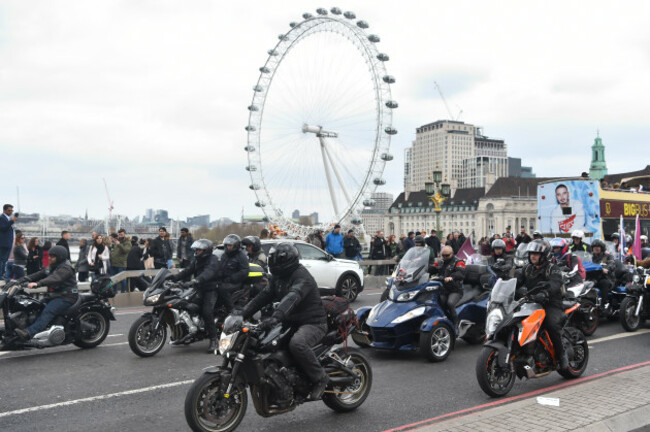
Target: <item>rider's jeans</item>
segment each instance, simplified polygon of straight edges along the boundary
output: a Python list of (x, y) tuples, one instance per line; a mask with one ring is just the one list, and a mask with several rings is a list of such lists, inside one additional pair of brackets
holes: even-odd
[(289, 342), (289, 350), (294, 358), (311, 381), (315, 383), (321, 379), (325, 373), (312, 348), (322, 340), (327, 331), (327, 324), (315, 325), (301, 325)]
[(31, 337), (44, 330), (45, 330), (48, 325), (56, 316), (64, 313), (68, 308), (75, 303), (71, 301), (63, 298), (54, 298), (43, 300), (48, 303), (40, 315), (33, 324), (26, 329)]

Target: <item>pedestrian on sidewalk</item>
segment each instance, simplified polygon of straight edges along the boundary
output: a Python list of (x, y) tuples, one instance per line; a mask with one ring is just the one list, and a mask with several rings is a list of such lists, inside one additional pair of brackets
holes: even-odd
[(359, 241), (356, 237), (353, 229), (350, 229), (344, 241), (345, 258), (349, 260), (359, 261), (362, 257), (361, 256), (361, 251), (362, 249)]
[(336, 258), (343, 258), (343, 245), (344, 241), (342, 233), (340, 234), (341, 229), (340, 225), (336, 224), (333, 231), (328, 234), (325, 239), (326, 251), (332, 255)]
[(9, 204), (3, 204), (3, 213), (0, 217), (0, 280), (5, 276), (5, 268), (12, 250), (15, 235), (14, 224), (17, 220), (18, 216), (13, 215), (13, 205)]
[(158, 231), (160, 235), (150, 242), (149, 248), (149, 252), (150, 256), (154, 258), (154, 265), (156, 269), (167, 268), (167, 263), (166, 250), (170, 247), (166, 245), (169, 243), (166, 239), (167, 231), (165, 227), (160, 227)]
[[(131, 239), (126, 234), (126, 230), (121, 228), (118, 232), (117, 237), (113, 239), (114, 243), (114, 246), (111, 253), (111, 266), (112, 274), (116, 275), (126, 270), (127, 264), (127, 258), (128, 254), (131, 249)], [(127, 290), (127, 281), (125, 279), (121, 281), (121, 293), (125, 293)]]
[(98, 234), (90, 248), (87, 259), (89, 263), (90, 269), (93, 272), (92, 277), (93, 281), (97, 277), (108, 274), (108, 264), (110, 257), (110, 252), (108, 247), (104, 243), (103, 236)]
[(60, 240), (55, 244), (58, 246), (63, 246), (66, 250), (68, 255), (66, 259), (70, 260), (70, 251), (68, 241), (69, 241), (71, 236), (69, 232), (65, 230), (63, 231), (62, 231)]
[(425, 239), (425, 241), (428, 247), (430, 247), (433, 251), (436, 257), (438, 257), (440, 253), (441, 248), (441, 244), (440, 240), (437, 236), (437, 231), (436, 229), (432, 229), (429, 236)]
[[(387, 255), (388, 246), (384, 237), (383, 231), (377, 231), (376, 236), (373, 238), (371, 247), (370, 256), (372, 260), (384, 260), (388, 258)], [(386, 275), (386, 265), (377, 265), (373, 267), (374, 275), (381, 276)]]
[(24, 234), (21, 233), (16, 236), (15, 245), (13, 251), (14, 260), (13, 269), (13, 279), (19, 279), (25, 276), (25, 271), (27, 263), (28, 254), (28, 250), (25, 244), (26, 238)]
[(27, 264), (26, 269), (26, 274), (29, 275), (37, 272), (41, 270), (42, 266), (43, 250), (39, 243), (39, 237), (32, 237), (29, 242), (27, 246), (28, 252)]
[(78, 273), (78, 282), (86, 282), (88, 279), (90, 267), (88, 260), (89, 247), (87, 243), (87, 240), (82, 238), (79, 242), (79, 253), (77, 262), (75, 264), (75, 269)]

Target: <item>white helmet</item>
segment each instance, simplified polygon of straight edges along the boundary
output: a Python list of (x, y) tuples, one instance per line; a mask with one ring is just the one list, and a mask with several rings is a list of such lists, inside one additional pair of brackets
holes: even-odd
[(582, 239), (584, 238), (584, 232), (581, 230), (574, 230), (571, 235), (571, 237), (576, 237)]
[(642, 241), (646, 241), (648, 240), (648, 236), (644, 235), (641, 235), (640, 238)]

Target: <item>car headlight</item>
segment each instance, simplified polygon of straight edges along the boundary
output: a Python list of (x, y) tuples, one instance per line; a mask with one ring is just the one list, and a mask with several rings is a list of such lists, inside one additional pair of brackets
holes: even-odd
[(160, 294), (155, 294), (157, 295), (154, 295), (147, 297), (144, 301), (145, 304), (154, 304), (158, 302), (160, 298)]
[(396, 324), (404, 322), (422, 315), (425, 313), (426, 307), (422, 306), (417, 308), (416, 308), (401, 316), (394, 319), (391, 323)]
[(218, 351), (222, 356), (226, 354), (233, 346), (238, 336), (239, 332), (235, 332), (228, 334), (222, 333), (219, 342)]
[(486, 321), (486, 333), (488, 337), (492, 335), (496, 330), (496, 329), (503, 319), (503, 314), (502, 309), (498, 308), (491, 311), (488, 315)]
[(398, 295), (396, 300), (399, 302), (403, 302), (411, 300), (416, 297), (419, 292), (420, 291), (412, 291), (404, 293)]

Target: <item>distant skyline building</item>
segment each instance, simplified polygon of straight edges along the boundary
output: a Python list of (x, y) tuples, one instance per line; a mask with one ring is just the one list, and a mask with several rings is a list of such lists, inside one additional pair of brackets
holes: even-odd
[(598, 132), (596, 137), (592, 146), (592, 158), (589, 171), (589, 177), (592, 179), (602, 180), (607, 174), (607, 167), (604, 153), (605, 149), (601, 139)]
[(508, 177), (521, 178), (535, 178), (536, 176), (533, 172), (533, 168), (529, 166), (521, 166), (521, 158), (516, 158), (508, 157), (509, 174)]
[(210, 216), (209, 214), (207, 215), (201, 215), (192, 217), (188, 217), (186, 221), (187, 225), (192, 226), (200, 226), (198, 227), (206, 226), (206, 227), (210, 225)]
[(457, 184), (458, 188), (489, 188), (499, 177), (508, 177), (509, 163), (508, 165), (507, 147), (504, 140), (488, 138), (480, 134), (480, 129), (476, 128), (474, 143), (474, 157), (463, 159), (461, 171)]
[(295, 219), (299, 219), (300, 217), (300, 211), (297, 209), (292, 212), (292, 218)]
[(385, 214), (391, 206), (394, 200), (393, 193), (377, 192), (371, 195), (371, 199), (375, 202), (375, 205), (371, 207), (367, 207), (362, 211), (361, 215), (366, 233), (372, 236), (378, 231), (384, 229), (384, 216)]

